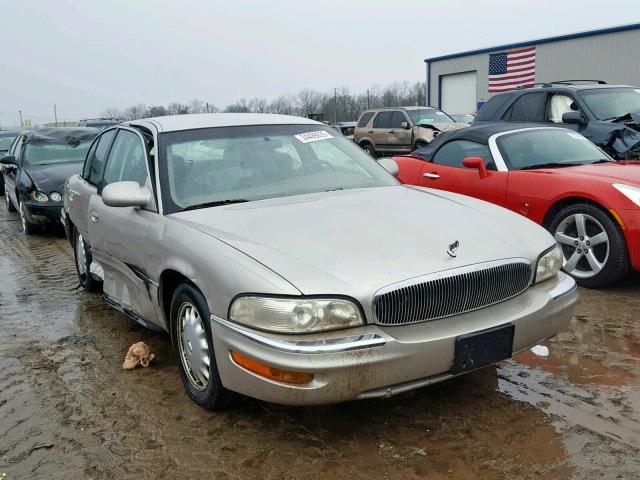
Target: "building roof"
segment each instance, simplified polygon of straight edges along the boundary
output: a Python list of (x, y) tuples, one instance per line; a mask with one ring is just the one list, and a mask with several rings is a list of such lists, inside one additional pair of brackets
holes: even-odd
[(293, 116), (272, 114), (244, 113), (200, 113), (196, 114), (175, 115), (147, 118), (128, 122), (128, 124), (137, 125), (144, 125), (146, 123), (151, 123), (161, 132), (165, 132), (206, 128), (236, 126), (263, 125), (307, 124), (324, 126), (326, 124), (305, 118)]
[(548, 43), (587, 37), (599, 35), (640, 29), (640, 23), (627, 24), (599, 29), (542, 38), (534, 40), (502, 45), (445, 55), (436, 57), (426, 58), (424, 61), (428, 63), (473, 55), (498, 51), (507, 50)]

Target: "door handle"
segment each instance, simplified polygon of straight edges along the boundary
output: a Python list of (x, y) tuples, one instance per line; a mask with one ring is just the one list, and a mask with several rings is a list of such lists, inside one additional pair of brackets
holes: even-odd
[(423, 173), (423, 177), (425, 177), (431, 179), (439, 179), (440, 177), (440, 175), (436, 173)]
[(91, 211), (90, 214), (90, 218), (93, 223), (98, 223), (100, 219), (100, 218), (99, 214), (95, 211)]
[(368, 133), (371, 134), (375, 132), (373, 130), (369, 130)]

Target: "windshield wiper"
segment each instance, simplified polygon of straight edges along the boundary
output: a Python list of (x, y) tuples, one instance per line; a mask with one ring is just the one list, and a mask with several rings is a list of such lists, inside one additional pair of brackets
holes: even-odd
[(604, 159), (599, 159), (589, 163), (589, 165), (595, 164), (606, 163), (615, 163), (615, 160), (603, 158)]
[(228, 199), (224, 200), (221, 200), (192, 205), (189, 206), (182, 209), (182, 211), (186, 211), (204, 208), (241, 203), (249, 202), (251, 200), (243, 199)]
[(527, 166), (521, 168), (520, 170), (542, 169), (543, 168), (559, 168), (563, 167), (580, 166), (585, 164), (583, 163), (568, 163), (552, 162), (550, 163), (546, 163)]

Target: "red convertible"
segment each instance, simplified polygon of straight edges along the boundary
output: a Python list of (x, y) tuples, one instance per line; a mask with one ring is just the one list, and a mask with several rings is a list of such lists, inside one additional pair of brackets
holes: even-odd
[(515, 211), (546, 227), (555, 237), (565, 256), (564, 270), (572, 275), (581, 286), (595, 288), (605, 286), (624, 278), (633, 270), (640, 270), (640, 161), (615, 161), (579, 133), (564, 128), (506, 124), (490, 124), (471, 127), (440, 135), (426, 147), (416, 150), (409, 155), (393, 157), (399, 168), (398, 178), (404, 183), (456, 192), (485, 200)]

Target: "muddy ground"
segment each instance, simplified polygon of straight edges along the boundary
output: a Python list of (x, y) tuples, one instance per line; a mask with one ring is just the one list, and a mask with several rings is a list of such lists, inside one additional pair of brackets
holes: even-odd
[[(604, 291), (584, 291), (570, 330), (547, 343), (549, 354), (545, 359), (529, 351), (508, 362), (438, 385), (385, 400), (365, 401), (317, 408), (289, 408), (248, 400), (223, 413), (208, 413), (193, 405), (185, 396), (166, 335), (149, 332), (103, 304), (102, 297), (78, 291), (71, 251), (61, 234), (27, 237), (21, 234), (17, 215), (0, 211), (0, 478), (11, 479), (170, 479), (213, 478), (220, 479), (377, 478), (400, 479), (640, 479), (640, 279), (636, 277), (624, 285)], [(124, 372), (120, 366), (129, 345), (142, 339), (150, 344), (157, 357), (150, 368)]]

